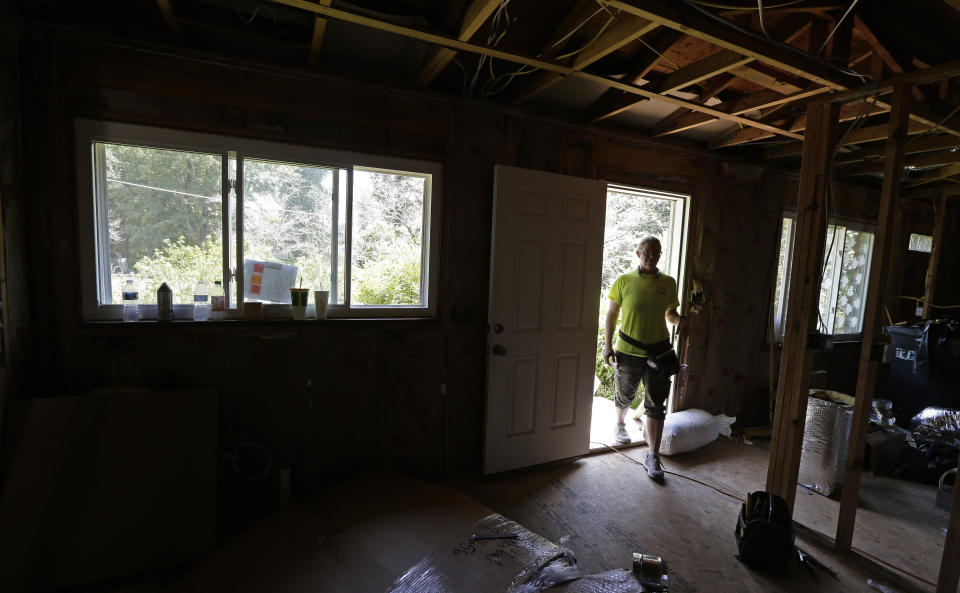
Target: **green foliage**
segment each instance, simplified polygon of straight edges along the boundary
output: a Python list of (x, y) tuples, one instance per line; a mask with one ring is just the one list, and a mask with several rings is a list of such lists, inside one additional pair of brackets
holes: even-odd
[(355, 303), (368, 305), (407, 304), (420, 305), (421, 264), (419, 246), (397, 242), (390, 247), (387, 252), (388, 257), (367, 260), (364, 267), (355, 269), (352, 278), (352, 298)]
[(122, 271), (125, 259), (127, 272), (132, 271), (139, 260), (163, 248), (164, 241), (176, 241), (182, 237), (187, 244), (198, 245), (208, 237), (221, 235), (221, 160), (219, 155), (192, 153), (107, 143), (104, 147), (107, 193), (106, 198), (111, 268), (114, 272)]
[[(189, 245), (181, 235), (176, 241), (164, 240), (151, 256), (141, 258), (135, 265), (135, 281), (140, 294), (140, 303), (156, 304), (156, 290), (165, 281), (173, 292), (173, 303), (193, 303), (193, 290), (197, 282), (203, 279), (208, 285), (208, 291), (212, 290), (214, 281), (221, 278), (222, 269), (221, 264), (222, 248), (220, 239), (206, 239), (199, 245)], [(121, 299), (120, 295), (125, 279), (122, 274), (116, 273), (112, 275), (113, 302), (118, 303)]]

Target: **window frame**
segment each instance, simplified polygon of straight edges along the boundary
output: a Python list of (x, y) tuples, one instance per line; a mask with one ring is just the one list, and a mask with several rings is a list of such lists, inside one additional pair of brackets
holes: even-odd
[[(81, 314), (84, 321), (121, 320), (122, 304), (102, 304), (104, 284), (101, 261), (108, 238), (103, 232), (106, 213), (103, 203), (105, 180), (98, 177), (97, 142), (113, 143), (220, 155), (223, 163), (221, 182), (223, 255), (221, 260), (229, 308), (222, 319), (242, 319), (243, 289), (237, 290), (237, 303), (232, 303), (233, 286), (243, 286), (243, 183), (237, 183), (232, 197), (228, 166), (230, 158), (237, 158), (236, 177), (242, 180), (244, 159), (259, 159), (309, 166), (340, 168), (347, 172), (344, 276), (337, 281), (344, 283), (344, 303), (329, 304), (328, 318), (429, 318), (437, 316), (441, 212), (443, 189), (442, 165), (437, 162), (363, 153), (258, 139), (109, 121), (77, 118), (74, 122), (74, 139), (77, 183), (79, 283), (81, 292)], [(411, 174), (427, 178), (423, 199), (423, 230), (421, 249), (421, 305), (360, 305), (351, 303), (353, 169), (369, 169)], [(291, 319), (290, 304), (264, 303), (264, 318)], [(190, 320), (192, 304), (175, 304), (175, 320)], [(156, 319), (156, 307), (140, 306), (143, 320)], [(236, 270), (229, 270), (231, 254), (236, 257)], [(231, 232), (231, 216), (236, 218), (237, 232)]]
[[(787, 248), (780, 254), (779, 243), (777, 258), (783, 258), (784, 271), (780, 286), (780, 303), (774, 302), (774, 342), (782, 345), (784, 337), (790, 282), (792, 270), (792, 255), (795, 243), (797, 213), (793, 211), (784, 211), (781, 216), (781, 225), (787, 220), (791, 220)], [(876, 238), (876, 230), (874, 225), (854, 220), (837, 217), (829, 217), (828, 226), (833, 225), (835, 233), (842, 233), (844, 240), (848, 230), (870, 233)], [(833, 327), (840, 280), (840, 274), (834, 274), (830, 288), (830, 300), (832, 304), (832, 312), (829, 320), (825, 320), (825, 326)], [(843, 340), (858, 339), (862, 337), (863, 317), (859, 321), (860, 331), (855, 333), (825, 333), (836, 339)], [(838, 250), (834, 244), (834, 266), (842, 267), (843, 260), (842, 255), (843, 247), (841, 243)], [(865, 280), (869, 283), (873, 252), (871, 247), (865, 267), (867, 276)], [(827, 256), (826, 245), (824, 251), (824, 259), (821, 263), (821, 268)], [(776, 298), (776, 286), (771, 293), (772, 298)], [(783, 235), (783, 226), (781, 226), (779, 235)], [(821, 290), (825, 279), (821, 278)], [(864, 302), (867, 296), (864, 290)], [(820, 328), (819, 317), (817, 327)]]

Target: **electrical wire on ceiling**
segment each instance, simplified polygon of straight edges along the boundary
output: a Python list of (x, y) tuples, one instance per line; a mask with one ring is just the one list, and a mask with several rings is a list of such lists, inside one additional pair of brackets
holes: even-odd
[[(503, 37), (509, 29), (509, 13), (505, 12), (510, 0), (501, 0), (491, 20), (490, 32), (487, 38), (487, 44), (495, 46)], [(477, 85), (481, 71), (488, 60), (493, 60), (485, 54), (480, 56), (474, 75), (471, 80), (468, 89), (468, 94), (472, 95)], [(506, 16), (503, 30), (500, 32), (501, 20)], [(491, 70), (492, 72), (492, 65), (490, 65)]]
[[(611, 16), (598, 32), (585, 44), (577, 50), (553, 58), (559, 60), (571, 57), (583, 51), (597, 40), (613, 21), (616, 17), (601, 1), (597, 0), (600, 7), (571, 30), (537, 55), (538, 58), (566, 40), (580, 29), (595, 16), (604, 10)], [(495, 78), (491, 75), (491, 79), (482, 89), (481, 96), (488, 97), (498, 94), (507, 88), (516, 76), (524, 75), (539, 70), (539, 68), (525, 66), (513, 72), (505, 73)], [(502, 80), (504, 80), (500, 87), (495, 86)]]
[(235, 0), (234, 6), (237, 17), (247, 24), (251, 24), (258, 14), (261, 9), (265, 9), (271, 16), (274, 26), (278, 23), (276, 15), (271, 6), (261, 3), (257, 5), (248, 18), (243, 16), (241, 13), (239, 5), (239, 0)]
[(836, 32), (839, 28), (843, 22), (857, 4), (858, 0), (853, 0), (848, 8), (841, 18), (837, 22), (822, 44), (817, 53), (818, 57), (822, 53), (825, 48), (832, 37)]
[(758, 13), (759, 23), (762, 31), (764, 35), (769, 40), (773, 40), (769, 34), (766, 29), (764, 21), (763, 10), (763, 0), (757, 0), (758, 8)]
[[(703, 8), (700, 4), (706, 4), (701, 0), (680, 0), (685, 4), (709, 18), (750, 37), (768, 43), (772, 43), (786, 50), (805, 57), (813, 59), (835, 70), (847, 75), (856, 77), (865, 83), (873, 79), (869, 76), (820, 58), (792, 45), (773, 39), (769, 39), (753, 31), (740, 26), (733, 22)], [(736, 9), (745, 9), (743, 6)]]
[[(751, 6), (740, 5), (742, 6), (727, 5), (703, 0), (690, 0), (690, 2), (713, 8), (716, 8), (726, 10), (757, 10)], [(797, 4), (804, 0), (790, 0), (788, 1), (773, 5), (769, 5), (765, 8), (772, 9), (781, 8)]]

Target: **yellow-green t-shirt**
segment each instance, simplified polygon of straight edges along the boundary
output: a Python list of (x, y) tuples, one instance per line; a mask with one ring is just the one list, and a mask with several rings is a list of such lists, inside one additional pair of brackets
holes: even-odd
[[(665, 312), (669, 309), (678, 307), (677, 288), (675, 279), (662, 273), (652, 274), (641, 274), (636, 270), (618, 277), (607, 296), (621, 306), (621, 321), (620, 330), (635, 340), (647, 344), (651, 344), (669, 339), (669, 332), (666, 325)], [(638, 356), (647, 356), (645, 351), (617, 337), (616, 351)]]

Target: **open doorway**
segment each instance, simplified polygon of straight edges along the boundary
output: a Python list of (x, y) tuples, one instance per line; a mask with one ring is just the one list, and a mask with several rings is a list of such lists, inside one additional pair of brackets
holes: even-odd
[[(684, 255), (683, 250), (690, 197), (686, 195), (610, 184), (607, 188), (600, 303), (598, 318), (597, 348), (590, 444), (591, 449), (603, 448), (607, 445), (621, 445), (614, 440), (615, 413), (613, 369), (603, 365), (602, 354), (603, 325), (609, 301), (607, 294), (619, 274), (638, 268), (639, 262), (635, 252), (642, 237), (652, 235), (660, 239), (663, 252), (659, 265), (660, 271), (676, 278), (678, 287), (683, 287)], [(635, 419), (643, 417), (640, 407), (643, 386), (634, 402), (632, 411), (627, 415), (627, 429), (635, 445), (644, 444), (642, 422)], [(673, 392), (667, 410), (672, 410)]]

